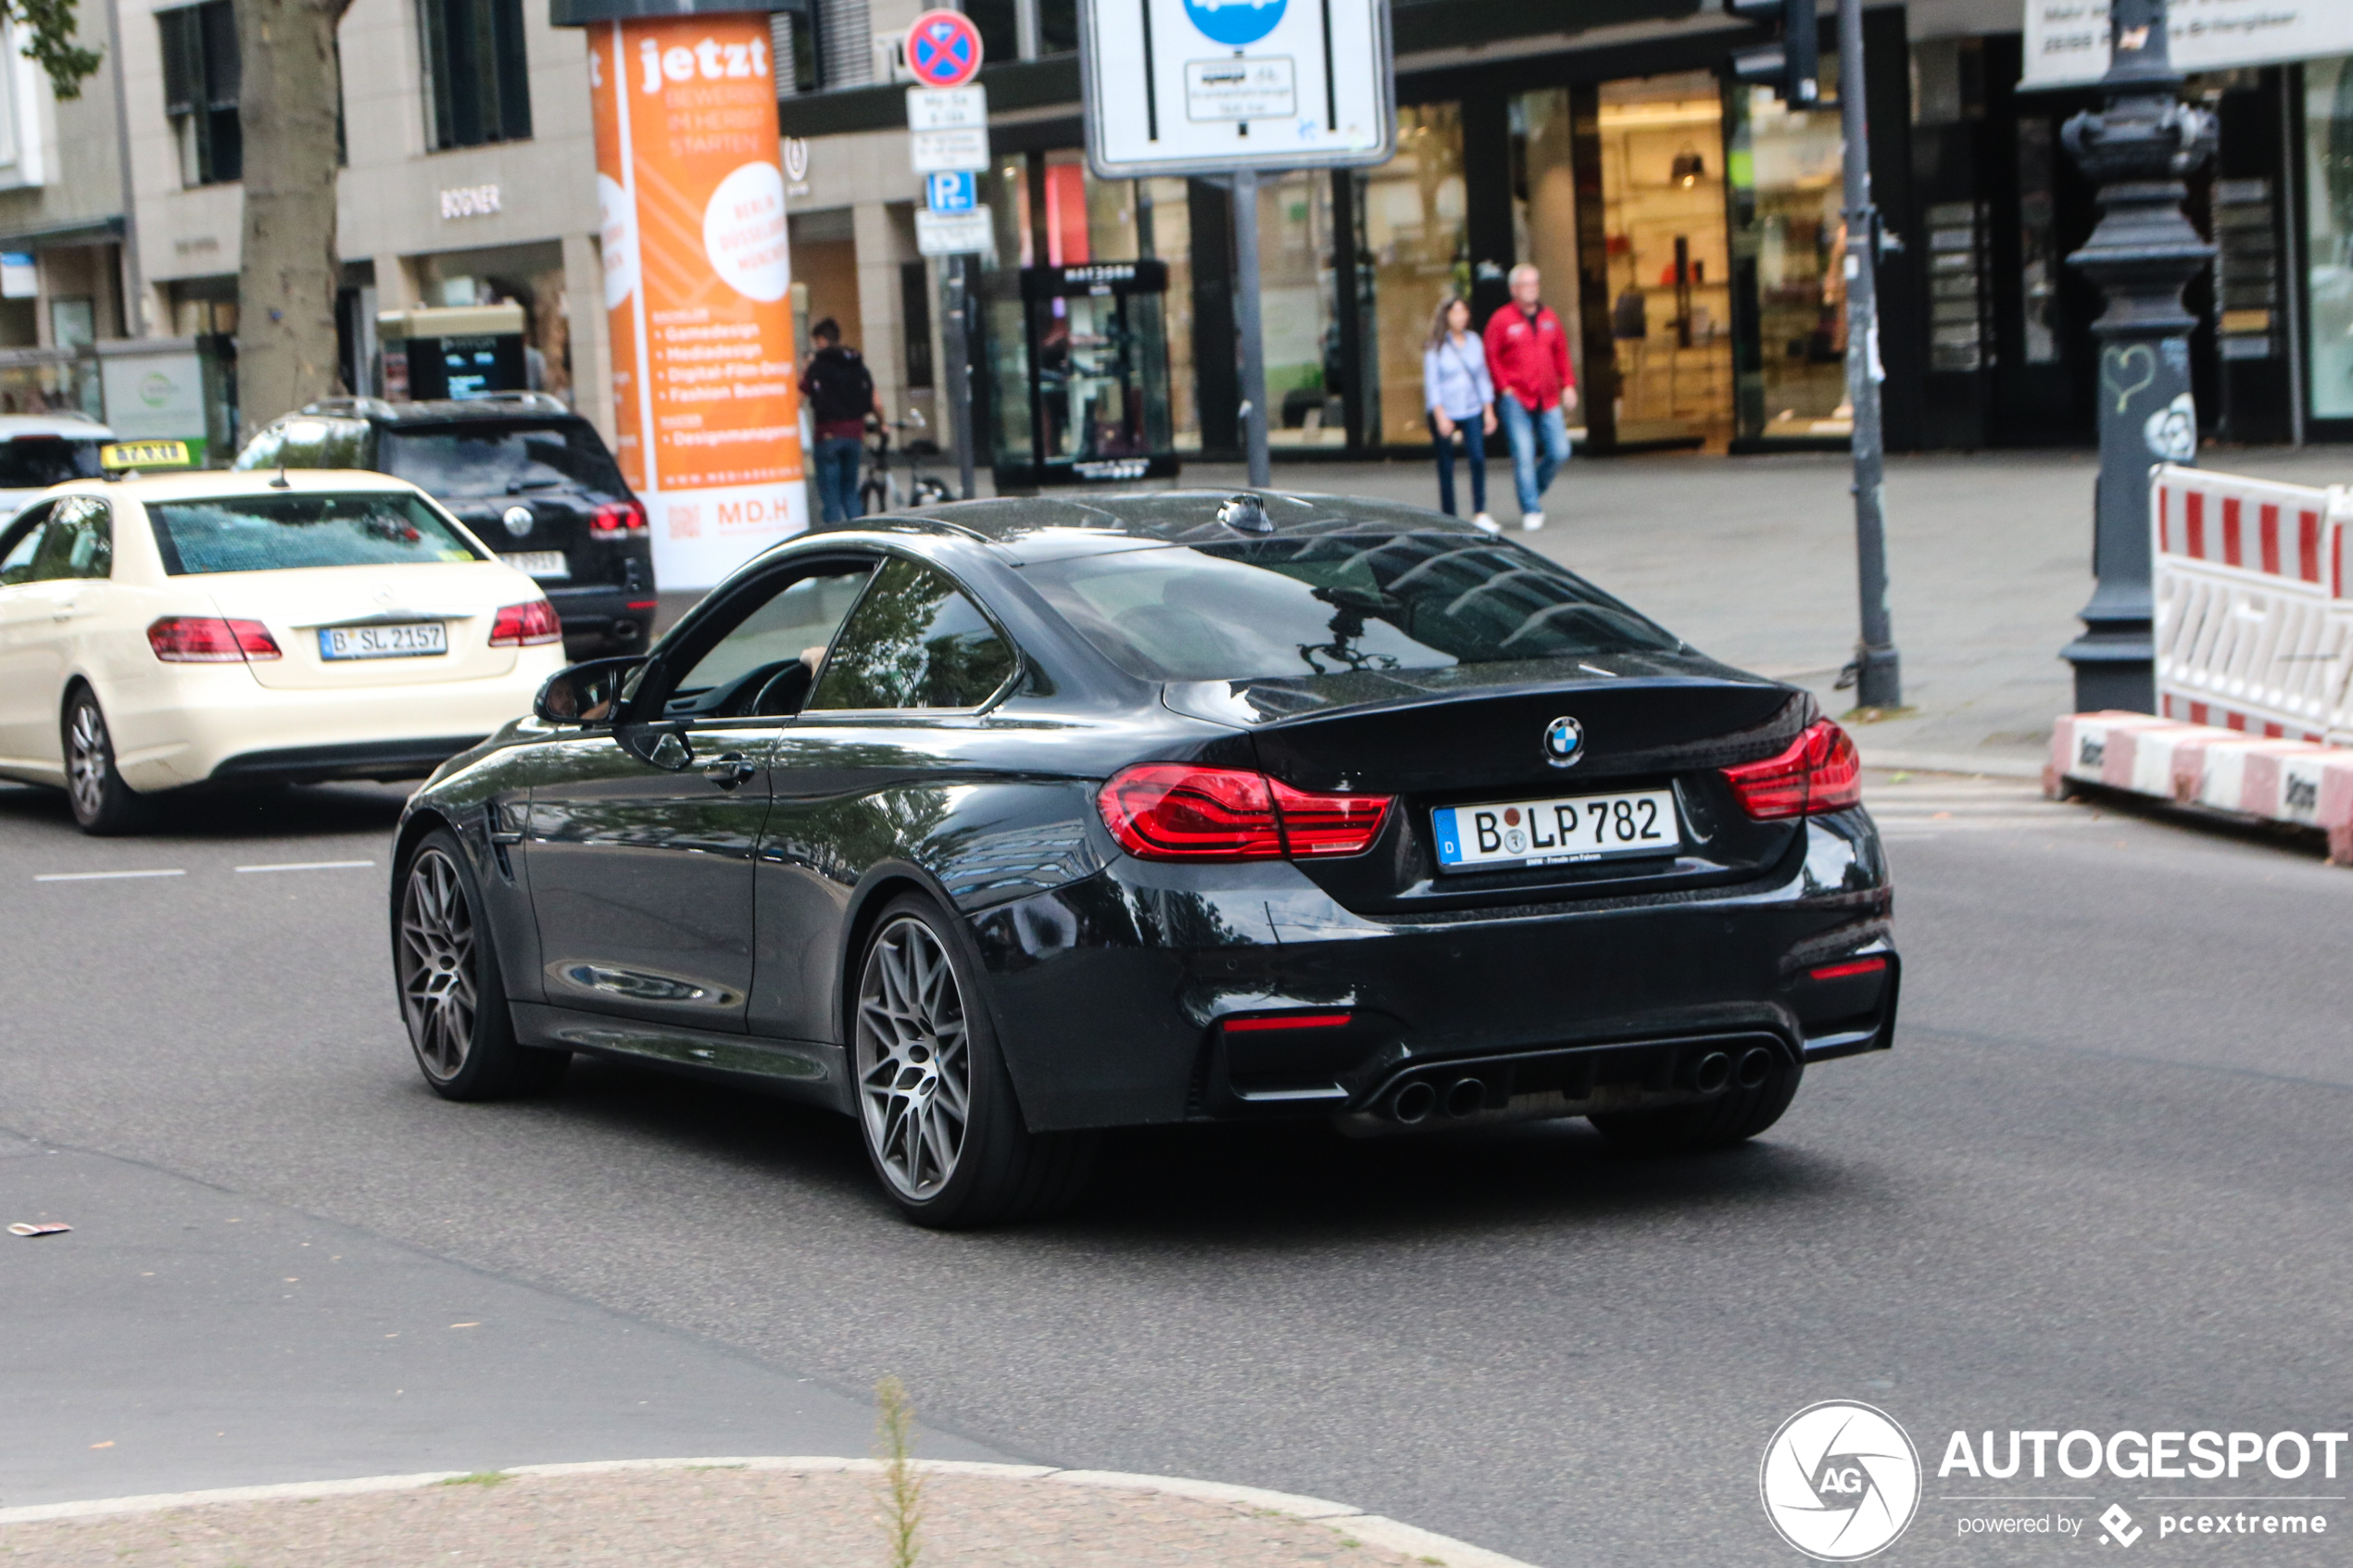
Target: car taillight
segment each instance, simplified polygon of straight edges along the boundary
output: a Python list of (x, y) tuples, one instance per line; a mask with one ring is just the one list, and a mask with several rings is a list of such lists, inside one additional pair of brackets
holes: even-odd
[(550, 603), (545, 598), (501, 608), (497, 613), (489, 641), (491, 646), (534, 646), (560, 642), (561, 637), (560, 622)]
[(264, 624), (256, 621), (205, 617), (164, 617), (151, 623), (146, 635), (157, 659), (169, 662), (232, 662), (281, 659), (282, 651)]
[(591, 535), (606, 538), (646, 535), (649, 531), (643, 507), (635, 501), (599, 504), (590, 520)]
[(1362, 853), (1378, 835), (1391, 800), (1387, 796), (1315, 794), (1298, 790), (1254, 771), (1182, 764), (1143, 764), (1122, 771), (1101, 788), (1097, 803), (1106, 825), (1124, 848), (1140, 859), (1166, 860), (1245, 860)]
[(1788, 749), (1776, 757), (1722, 770), (1743, 810), (1755, 821), (1777, 820), (1843, 809), (1860, 804), (1860, 758), (1851, 738), (1839, 725), (1824, 719), (1806, 729)]

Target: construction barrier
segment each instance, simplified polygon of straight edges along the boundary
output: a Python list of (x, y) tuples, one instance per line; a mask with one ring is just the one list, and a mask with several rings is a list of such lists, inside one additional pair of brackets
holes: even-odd
[(2344, 485), (2320, 489), (2231, 476), (2167, 464), (2151, 475), (2153, 630), (2158, 715), (2164, 718), (2271, 738), (2353, 745), (2353, 700), (2347, 693), (2353, 673), (2353, 598), (2348, 598), (2347, 533), (2353, 530), (2353, 492)]
[(2318, 830), (2327, 834), (2331, 862), (2353, 867), (2353, 750), (2295, 740), (2259, 737), (2225, 728), (2180, 722), (2161, 717), (2114, 710), (2062, 716), (2057, 723), (2044, 783), (2047, 796), (2064, 796), (2069, 780)]

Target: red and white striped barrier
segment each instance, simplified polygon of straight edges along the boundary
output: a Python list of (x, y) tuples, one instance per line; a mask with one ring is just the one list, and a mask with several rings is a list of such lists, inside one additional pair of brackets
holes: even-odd
[(2152, 470), (2151, 527), (2155, 655), (2159, 716), (2265, 737), (2353, 744), (2353, 698), (2347, 696), (2347, 675), (2353, 673), (2353, 600), (2346, 534), (2353, 529), (2353, 492), (2344, 485), (2320, 489), (2220, 474), (2168, 464)]
[(2223, 727), (2179, 722), (2163, 717), (2114, 710), (2062, 716), (2057, 722), (2045, 779), (2045, 793), (2057, 798), (2070, 780), (2322, 830), (2327, 833), (2331, 862), (2353, 867), (2353, 750), (2295, 740), (2259, 737)]

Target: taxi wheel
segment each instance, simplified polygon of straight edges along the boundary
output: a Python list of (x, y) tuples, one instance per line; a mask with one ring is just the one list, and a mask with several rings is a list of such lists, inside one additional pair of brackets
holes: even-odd
[(1729, 1147), (1761, 1135), (1778, 1121), (1793, 1101), (1804, 1072), (1801, 1063), (1777, 1060), (1761, 1083), (1750, 1087), (1734, 1086), (1702, 1103), (1590, 1116), (1589, 1121), (1614, 1146), (1629, 1153), (1666, 1154)]
[(94, 692), (77, 685), (65, 708), (61, 734), (69, 799), (76, 822), (82, 831), (93, 835), (115, 835), (139, 831), (151, 820), (153, 802), (132, 790), (117, 770), (111, 734)]
[(457, 839), (445, 830), (426, 834), (408, 857), (396, 882), (394, 947), (403, 1015), (421, 1072), (435, 1093), (453, 1101), (484, 1100), (546, 1093), (556, 1086), (569, 1064), (571, 1052), (529, 1047), (518, 1042), (477, 884)]

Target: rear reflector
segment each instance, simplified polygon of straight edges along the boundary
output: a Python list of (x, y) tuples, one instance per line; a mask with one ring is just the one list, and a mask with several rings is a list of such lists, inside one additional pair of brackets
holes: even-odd
[(627, 601), (626, 608), (633, 611), (645, 611), (656, 609), (659, 604), (659, 600)]
[(1139, 859), (1164, 860), (1242, 860), (1362, 854), (1378, 836), (1392, 799), (1388, 796), (1304, 793), (1256, 771), (1159, 762), (1132, 767), (1113, 777), (1098, 793), (1098, 806), (1105, 824), (1124, 848)]
[(590, 520), (590, 533), (595, 536), (606, 538), (647, 535), (648, 528), (645, 512), (638, 503), (632, 501), (599, 505)]
[(1809, 972), (1808, 978), (1817, 981), (1827, 981), (1881, 972), (1887, 968), (1887, 960), (1882, 957), (1873, 957), (1820, 967)]
[(1342, 1012), (1241, 1016), (1222, 1020), (1224, 1029), (1229, 1033), (1240, 1033), (1333, 1028), (1343, 1027), (1351, 1022), (1353, 1014)]
[(560, 623), (550, 603), (543, 599), (505, 607), (497, 610), (489, 641), (491, 646), (534, 646), (560, 642), (561, 637)]
[(1747, 816), (1761, 821), (1784, 819), (1848, 809), (1860, 803), (1860, 762), (1854, 742), (1840, 726), (1824, 719), (1808, 727), (1786, 751), (1775, 757), (1722, 770)]
[(215, 617), (164, 617), (151, 623), (146, 634), (157, 659), (168, 662), (233, 662), (281, 659), (282, 651), (263, 623), (246, 620), (230, 620)]

